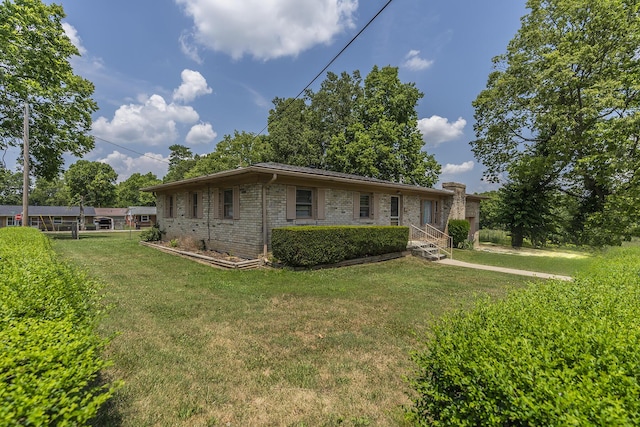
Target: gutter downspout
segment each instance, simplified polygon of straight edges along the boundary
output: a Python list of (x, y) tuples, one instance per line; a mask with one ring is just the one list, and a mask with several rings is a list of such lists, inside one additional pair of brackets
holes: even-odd
[(268, 186), (275, 182), (278, 174), (274, 173), (271, 179), (267, 183), (262, 185), (262, 218), (263, 240), (263, 257), (266, 259), (268, 251), (268, 239), (267, 216), (267, 196), (266, 191)]

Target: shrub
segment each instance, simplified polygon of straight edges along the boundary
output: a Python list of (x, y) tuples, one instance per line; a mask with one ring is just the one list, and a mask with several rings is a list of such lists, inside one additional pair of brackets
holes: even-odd
[(469, 222), (465, 220), (450, 220), (448, 223), (448, 233), (453, 239), (453, 243), (454, 247), (460, 247), (461, 244), (468, 239), (469, 232), (470, 226)]
[(97, 376), (106, 363), (100, 356), (106, 341), (99, 338), (94, 332), (99, 307), (96, 295), (96, 285), (83, 274), (57, 260), (48, 239), (34, 228), (0, 228), (0, 340), (2, 347), (0, 354), (0, 425), (83, 425), (96, 415), (98, 409), (114, 392), (113, 386), (97, 383)]
[(275, 257), (284, 263), (293, 266), (309, 266), (334, 263), (349, 259), (367, 256), (371, 256), (406, 250), (409, 233), (408, 227), (388, 226), (299, 226), (272, 229), (272, 250)]
[(163, 231), (161, 231), (158, 224), (154, 224), (153, 226), (145, 230), (140, 233), (140, 239), (147, 242), (158, 241), (162, 240)]
[(614, 252), (606, 262), (600, 263), (571, 282), (550, 281), (511, 293), (506, 299), (496, 303), (482, 301), (471, 311), (457, 313), (444, 318), (436, 327), (424, 350), (414, 353), (418, 371), (411, 384), (417, 394), (410, 416), (417, 425), (438, 425), (489, 426), (520, 425), (640, 425), (640, 317), (640, 248)]

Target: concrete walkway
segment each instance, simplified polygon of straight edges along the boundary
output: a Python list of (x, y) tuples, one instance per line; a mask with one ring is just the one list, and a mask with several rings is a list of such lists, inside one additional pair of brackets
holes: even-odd
[(477, 264), (469, 263), (446, 258), (436, 262), (438, 263), (453, 266), (483, 270), (494, 271), (503, 273), (527, 276), (539, 278), (562, 280), (569, 281), (573, 279), (569, 276), (558, 275), (538, 272), (527, 271), (515, 269)]

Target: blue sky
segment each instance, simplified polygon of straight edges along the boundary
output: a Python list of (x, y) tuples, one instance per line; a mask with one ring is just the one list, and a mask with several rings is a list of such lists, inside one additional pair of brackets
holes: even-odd
[[(166, 172), (170, 144), (184, 144), (197, 154), (211, 153), (223, 136), (237, 131), (258, 132), (265, 127), (272, 98), (295, 96), (366, 23), (385, 4), (386, 0), (120, 0), (62, 1), (66, 13), (65, 30), (83, 55), (72, 60), (76, 72), (94, 83), (99, 110), (94, 114), (93, 133), (97, 136), (96, 147), (85, 159), (106, 162), (113, 166), (122, 181), (135, 172), (153, 172), (161, 178)], [(374, 65), (399, 67), (401, 81), (414, 83), (425, 94), (417, 108), (426, 149), (443, 165), (442, 181), (466, 182), (469, 193), (493, 188), (481, 181), (483, 166), (474, 159), (468, 142), (474, 139), (472, 101), (485, 86), (493, 57), (504, 52), (508, 43), (520, 26), (520, 17), (526, 13), (524, 0), (453, 1), (395, 0), (329, 69), (334, 72), (359, 70), (364, 77)], [(322, 78), (311, 88), (317, 89)]]

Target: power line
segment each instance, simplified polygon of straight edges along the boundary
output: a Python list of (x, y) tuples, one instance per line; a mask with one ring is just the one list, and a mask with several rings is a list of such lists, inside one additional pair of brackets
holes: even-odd
[[(292, 99), (286, 104), (280, 114), (284, 113), (294, 101), (298, 99), (337, 59), (352, 44), (367, 28), (386, 8), (394, 0), (388, 0), (382, 7), (353, 38), (332, 58), (329, 62), (307, 85)], [(255, 135), (258, 136), (264, 132), (268, 127), (269, 123), (262, 128), (262, 130)], [(277, 120), (279, 116), (275, 116), (275, 120)]]
[(123, 146), (94, 135), (94, 138), (103, 142), (116, 146), (120, 148), (131, 152), (139, 155), (145, 157), (152, 159), (156, 161), (163, 162), (169, 164), (170, 164), (170, 162), (163, 159), (160, 159), (149, 155), (144, 153), (139, 152), (135, 150)]

